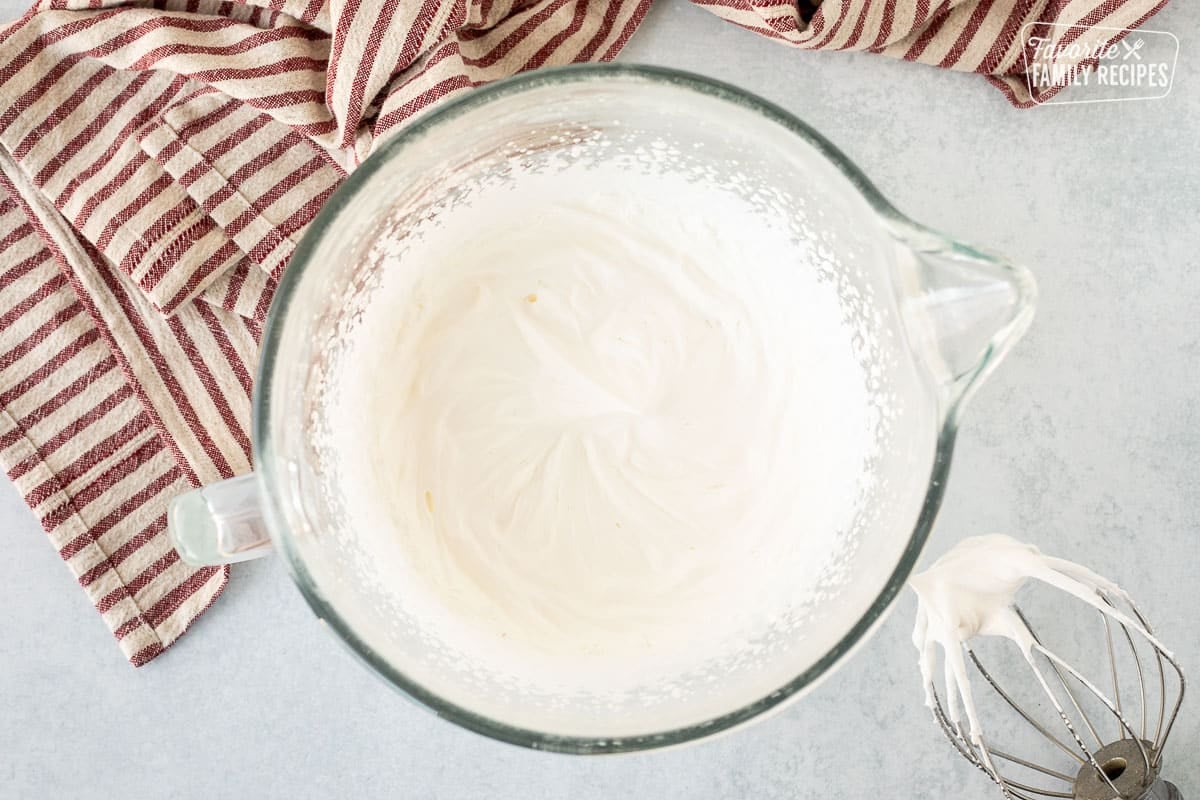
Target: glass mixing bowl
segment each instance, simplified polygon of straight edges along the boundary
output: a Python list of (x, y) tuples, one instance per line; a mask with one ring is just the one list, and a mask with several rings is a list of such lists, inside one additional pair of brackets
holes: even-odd
[[(172, 505), (169, 530), (184, 559), (194, 564), (231, 562), (258, 555), (272, 546), (281, 553), (304, 597), (330, 630), (383, 679), (443, 717), (493, 738), (533, 748), (579, 754), (631, 751), (675, 745), (726, 730), (794, 701), (843, 660), (881, 620), (910, 573), (932, 524), (943, 494), (959, 412), (969, 393), (1029, 324), (1035, 288), (1028, 272), (944, 237), (899, 215), (835, 147), (791, 114), (742, 90), (701, 77), (657, 68), (622, 65), (589, 65), (532, 72), (477, 89), (420, 117), (363, 163), (334, 195), (304, 236), (278, 288), (265, 337), (254, 406), (255, 473), (186, 494)], [(786, 204), (848, 301), (845, 311), (865, 334), (872, 390), (887, 400), (889, 423), (876, 427), (880, 453), (868, 466), (875, 478), (812, 600), (761, 657), (683, 671), (667, 693), (661, 685), (640, 686), (616, 697), (522, 685), (457, 663), (370, 573), (374, 546), (346, 526), (335, 479), (324, 467), (314, 428), (320, 426), (322, 390), (360, 294), (370, 290), (374, 246), (382, 237), (415, 236), (436, 206), (484, 177), (502, 181), (513, 163), (553, 170), (556, 162), (656, 147), (664, 168), (691, 172)], [(729, 586), (729, 592), (752, 592), (754, 587)]]

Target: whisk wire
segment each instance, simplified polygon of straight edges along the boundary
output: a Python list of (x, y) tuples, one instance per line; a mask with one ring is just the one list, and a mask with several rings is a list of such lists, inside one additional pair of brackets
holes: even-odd
[[(1109, 659), (1110, 671), (1113, 689), (1113, 694), (1118, 717), (1122, 710), (1118, 675), (1116, 663), (1116, 657), (1111, 628), (1111, 623), (1107, 615), (1100, 613), (1105, 630), (1105, 637)], [(1117, 734), (1120, 739), (1123, 733), (1119, 722)]]
[[(1154, 752), (1153, 765), (1157, 766), (1169, 735), (1180, 710), (1186, 688), (1186, 680), (1180, 666), (1173, 656), (1157, 646), (1154, 649), (1159, 670), (1160, 698), (1160, 711), (1153, 746)], [(1165, 713), (1166, 705), (1166, 685), (1165, 670), (1162, 665), (1163, 660), (1168, 662), (1177, 676), (1179, 688), (1173, 708), (1169, 716)], [(1127, 600), (1128, 606), (1141, 626), (1142, 632), (1148, 636), (1154, 636), (1153, 629), (1132, 600)]]
[(933, 715), (943, 732), (963, 757), (977, 767), (982, 767), (973, 750), (966, 744), (965, 739), (961, 738), (961, 734), (949, 721), (942, 706), (941, 701), (935, 690), (932, 695), (933, 703), (932, 709)]
[(998, 683), (983, 665), (976, 655), (968, 647), (968, 653), (976, 667), (993, 690), (1014, 710), (1049, 741), (1054, 744), (1065, 753), (1081, 764), (1086, 763), (1085, 759), (1067, 744), (1060, 740), (1042, 724), (1015, 702), (1012, 698)]
[(1004, 797), (1013, 800), (1039, 800), (1043, 798), (1071, 797), (1066, 793), (1029, 786), (1006, 777), (995, 768), (994, 761), (992, 770), (985, 766), (985, 752), (993, 757), (1006, 760), (1070, 783), (1072, 779), (1068, 776), (1004, 752), (990, 750), (980, 735), (979, 751), (957, 724), (951, 723), (947, 717), (935, 689), (932, 695), (933, 699), (933, 714), (939, 726), (955, 748), (968, 762), (984, 773), (999, 786)]
[(1074, 796), (1069, 792), (1054, 791), (1030, 787), (1010, 779), (1008, 783), (1010, 790), (1016, 789), (1020, 792), (1034, 792), (1048, 798), (1067, 798), (1068, 800)]
[(931, 692), (933, 716), (945, 735), (960, 754), (971, 764), (985, 774), (1000, 787), (1003, 796), (1009, 800), (1038, 800), (1018, 792), (1011, 791), (1005, 778), (995, 768), (993, 763), (991, 769), (986, 765), (991, 762), (986, 753), (986, 748), (980, 736), (979, 753), (976, 747), (956, 723), (951, 723), (946, 714), (935, 687)]
[[(1053, 662), (1057, 663), (1084, 686), (1117, 717), (1120, 724), (1133, 740), (1141, 756), (1147, 775), (1151, 769), (1151, 762), (1143, 742), (1126, 719), (1121, 711), (1088, 679), (1077, 670), (1051, 651), (1040, 645), (1035, 645), (1035, 649)], [(1107, 776), (1093, 758), (1091, 763), (1105, 778), (1107, 783), (1111, 783)], [(1124, 738), (1123, 731), (1118, 738)], [(1071, 727), (1068, 720), (1068, 729)]]
[[(1166, 713), (1166, 683), (1165, 670), (1163, 664), (1163, 654), (1156, 648), (1154, 649), (1159, 680), (1159, 709), (1153, 742), (1156, 753), (1161, 748), (1160, 739)], [(1132, 612), (1147, 633), (1153, 634), (1151, 627), (1131, 601), (1129, 605)]]
[[(1099, 734), (1095, 726), (1082, 707), (1061, 671), (1052, 661), (1051, 667), (1075, 709), (1095, 739), (1098, 746), (1102, 747), (1105, 743)], [(1014, 611), (1033, 641), (1038, 645), (1042, 645), (1042, 641), (1033, 628), (1019, 606), (1013, 606)]]
[[(1086, 762), (1092, 766), (1110, 788), (1114, 791), (1114, 795), (1119, 797), (1120, 793), (1112, 779), (1102, 768), (1091, 751), (1083, 741), (1077, 732), (1069, 717), (1046, 681), (1042, 672), (1031, 658), (1029, 663), (1041, 687), (1055, 709), (1070, 734), (1084, 755)], [(1035, 644), (1033, 648), (1049, 658), (1052, 654), (1043, 646)], [(1063, 665), (1070, 672), (1074, 672), (1067, 665)]]
[(1139, 738), (1144, 740), (1146, 736), (1147, 724), (1147, 707), (1146, 690), (1142, 663), (1132, 636), (1127, 627), (1122, 626), (1122, 631), (1129, 645), (1134, 660), (1138, 681), (1140, 696), (1141, 720), (1141, 732)]
[(1070, 783), (1075, 779), (1065, 774), (1014, 755), (993, 749), (991, 751), (992, 755), (998, 758), (1018, 764), (1027, 768), (1061, 780)]

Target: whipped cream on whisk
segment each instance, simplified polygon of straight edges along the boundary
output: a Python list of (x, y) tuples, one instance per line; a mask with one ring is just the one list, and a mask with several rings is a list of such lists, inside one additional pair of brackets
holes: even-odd
[(925, 571), (910, 578), (909, 584), (917, 594), (918, 606), (913, 642), (920, 654), (919, 661), (927, 705), (933, 707), (934, 666), (939, 648), (943, 652), (947, 714), (952, 724), (961, 722), (960, 706), (966, 714), (971, 738), (978, 743), (981, 730), (965, 666), (964, 645), (975, 636), (995, 636), (1010, 639), (1019, 647), (1027, 660), (1032, 661), (1036, 642), (1014, 607), (1017, 593), (1030, 580), (1042, 581), (1076, 598), (1143, 635), (1156, 646), (1168, 652), (1143, 626), (1106, 602), (1100, 593), (1127, 600), (1127, 594), (1115, 583), (1076, 563), (1043, 554), (1038, 548), (1005, 535), (994, 534), (963, 539)]
[[(886, 413), (869, 389), (869, 336), (854, 320), (819, 247), (795, 235), (795, 211), (681, 176), (611, 165), (575, 165), (551, 174), (528, 174), (476, 192), (395, 246), (381, 261), (382, 278), (350, 339), (334, 413), (338, 421), (331, 443), (352, 528), (395, 556), (376, 568), (435, 637), (471, 658), (526, 674), (529, 660), (628, 658), (693, 665), (731, 653), (787, 624), (846, 549)], [(612, 674), (606, 680), (635, 682), (639, 677)]]

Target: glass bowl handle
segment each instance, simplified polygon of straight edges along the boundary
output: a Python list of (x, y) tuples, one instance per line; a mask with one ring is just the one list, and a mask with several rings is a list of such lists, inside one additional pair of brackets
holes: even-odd
[(196, 489), (173, 499), (168, 507), (168, 531), (171, 542), (185, 563), (195, 566), (207, 566), (238, 562), (260, 557), (270, 552), (272, 547), (261, 508), (258, 482), (255, 474), (251, 473)]

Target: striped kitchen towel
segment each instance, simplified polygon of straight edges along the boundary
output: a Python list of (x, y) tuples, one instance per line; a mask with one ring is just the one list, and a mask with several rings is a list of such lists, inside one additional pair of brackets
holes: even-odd
[[(543, 65), (614, 58), (635, 30), (651, 0), (42, 0), (21, 18), (0, 30), (0, 461), (133, 664), (144, 664), (174, 642), (217, 596), (228, 578), (226, 569), (191, 569), (180, 562), (164, 534), (168, 499), (189, 488), (250, 470), (250, 402), (258, 342), (275, 285), (305, 227), (349, 170), (422, 109), (481, 83)], [(1030, 21), (1122, 28), (1138, 26), (1166, 2), (1160, 0), (694, 0), (722, 18), (798, 48), (862, 50), (985, 75), (1017, 106), (1029, 105), (1020, 29)]]

